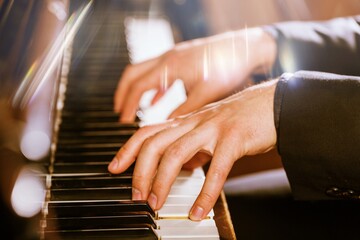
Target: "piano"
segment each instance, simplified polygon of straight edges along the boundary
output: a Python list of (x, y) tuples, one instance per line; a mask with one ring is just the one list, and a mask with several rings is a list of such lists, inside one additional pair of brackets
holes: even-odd
[[(149, 54), (157, 54), (173, 44), (167, 40), (155, 39), (162, 44), (148, 45), (153, 42), (145, 38), (143, 27), (163, 25), (168, 32), (171, 27), (160, 6), (162, 1), (128, 0), (83, 0), (67, 1), (53, 0), (42, 3), (30, 1), (29, 5), (41, 5), (39, 10), (29, 13), (30, 17), (45, 11), (55, 15), (57, 29), (55, 40), (44, 51), (40, 60), (33, 64), (23, 79), (12, 90), (16, 93), (9, 97), (12, 108), (23, 113), (26, 124), (20, 128), (22, 132), (16, 153), (21, 162), (21, 166), (32, 166), (28, 170), (36, 183), (41, 183), (32, 194), (42, 198), (34, 200), (39, 211), (33, 214), (31, 225), (34, 231), (28, 239), (60, 240), (75, 239), (203, 239), (236, 239), (224, 193), (220, 196), (215, 206), (206, 219), (200, 222), (193, 222), (188, 219), (188, 212), (201, 188), (205, 178), (204, 170), (200, 168), (193, 171), (181, 171), (163, 208), (156, 212), (151, 209), (146, 201), (131, 201), (132, 166), (123, 174), (113, 175), (107, 171), (107, 165), (118, 150), (148, 117), (140, 116), (137, 122), (125, 124), (118, 122), (119, 116), (113, 112), (113, 94), (122, 72), (127, 64), (143, 60), (149, 57), (144, 51), (136, 48), (146, 45), (151, 51), (160, 46), (164, 48)], [(17, 1), (3, 1), (2, 14), (10, 14)], [(164, 30), (147, 28), (147, 31), (158, 33), (152, 37), (163, 37)], [(147, 114), (158, 115), (163, 106), (154, 111), (148, 109)], [(45, 27), (55, 26), (41, 20)], [(44, 109), (50, 113), (43, 114), (42, 121), (40, 116)], [(37, 131), (29, 131), (35, 127)]]

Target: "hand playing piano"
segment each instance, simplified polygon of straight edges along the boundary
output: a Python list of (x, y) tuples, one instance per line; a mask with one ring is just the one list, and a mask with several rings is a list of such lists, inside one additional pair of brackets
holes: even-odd
[(254, 155), (271, 150), (276, 145), (276, 132), (274, 124), (273, 103), (276, 79), (259, 85), (250, 87), (243, 91), (220, 101), (208, 105), (187, 115), (172, 119), (164, 123), (140, 128), (119, 151), (109, 166), (109, 171), (113, 173), (120, 173), (127, 169), (136, 159), (136, 163), (133, 175), (133, 189), (132, 196), (134, 200), (147, 200), (152, 208), (156, 210), (160, 209), (164, 203), (170, 190), (172, 184), (182, 168), (194, 168), (202, 165), (211, 160), (204, 185), (189, 214), (190, 220), (202, 220), (212, 208), (221, 192), (223, 185), (234, 162), (245, 155)]
[(134, 121), (141, 97), (144, 92), (151, 89), (156, 89), (157, 93), (153, 99), (152, 104), (156, 102), (177, 79), (181, 79), (183, 81), (187, 95), (187, 100), (174, 111), (168, 118), (172, 118), (195, 110), (211, 102), (219, 100), (232, 94), (242, 89), (246, 83), (251, 73), (258, 69), (264, 70), (269, 68), (274, 60), (276, 49), (274, 40), (260, 28), (250, 28), (206, 38), (189, 41), (178, 44), (171, 50), (159, 57), (137, 64), (127, 66), (120, 80), (114, 96), (114, 111), (121, 114), (120, 122), (130, 122)]

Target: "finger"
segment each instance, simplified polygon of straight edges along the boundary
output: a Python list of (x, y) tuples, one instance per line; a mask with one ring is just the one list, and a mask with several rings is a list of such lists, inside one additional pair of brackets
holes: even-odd
[(162, 76), (165, 68), (166, 68), (167, 75), (166, 82), (169, 87), (173, 82), (173, 70), (166, 65), (166, 67), (157, 67), (146, 73), (146, 76), (143, 76), (139, 79), (133, 82), (128, 89), (127, 98), (124, 104), (122, 114), (120, 120), (122, 122), (130, 122), (134, 121), (137, 110), (138, 109), (140, 100), (144, 92), (151, 89), (156, 89), (160, 92), (166, 91), (162, 89), (162, 85), (161, 81), (165, 81)]
[(126, 100), (124, 103), (120, 118), (120, 122), (126, 123), (128, 122), (132, 122), (135, 120), (137, 109), (138, 111), (140, 100), (144, 92), (152, 88), (152, 86), (142, 81), (137, 81), (139, 82), (134, 83), (129, 87)]
[(135, 190), (135, 194), (133, 194), (133, 200), (147, 199), (152, 184), (152, 180), (155, 175), (158, 164), (166, 148), (183, 135), (193, 128), (192, 124), (186, 124), (178, 127), (170, 127), (163, 130), (154, 135), (146, 140), (141, 149), (138, 156), (133, 174), (133, 183), (132, 185)]
[(108, 169), (111, 173), (117, 174), (122, 172), (126, 170), (135, 160), (145, 140), (146, 139), (151, 136), (165, 128), (166, 128), (169, 123), (157, 124), (159, 125), (148, 126), (141, 128), (123, 145), (114, 157), (111, 163), (109, 164)]
[(119, 113), (120, 111), (121, 113), (124, 103), (125, 99), (127, 99), (127, 94), (128, 90), (132, 83), (138, 79), (142, 76), (146, 76), (146, 73), (150, 71), (158, 64), (159, 60), (157, 57), (156, 59), (152, 59), (141, 63), (132, 65), (128, 65), (125, 70), (118, 83), (118, 85), (114, 95), (114, 111)]
[(183, 164), (194, 156), (198, 152), (203, 149), (207, 149), (211, 148), (212, 143), (208, 141), (209, 137), (212, 135), (211, 131), (207, 131), (205, 128), (199, 127), (187, 133), (177, 140), (167, 148), (163, 156), (159, 165), (158, 170), (155, 177), (153, 181), (151, 192), (149, 196), (148, 201), (151, 207), (156, 210), (160, 209), (163, 205), (170, 191), (171, 187), (179, 173), (181, 169)]
[[(119, 113), (121, 112), (124, 100), (125, 98), (126, 100), (126, 93), (129, 86), (131, 80), (128, 78), (122, 77), (119, 81), (115, 92), (113, 101), (114, 103), (114, 112)], [(127, 80), (128, 79), (130, 80)]]
[(232, 147), (237, 147), (230, 141), (219, 141), (219, 145), (216, 147), (213, 158), (206, 176), (206, 179), (203, 187), (189, 214), (190, 219), (194, 221), (199, 221), (205, 218), (215, 204), (220, 194), (227, 177), (233, 165), (233, 163), (236, 159), (233, 158), (229, 152), (231, 152)]

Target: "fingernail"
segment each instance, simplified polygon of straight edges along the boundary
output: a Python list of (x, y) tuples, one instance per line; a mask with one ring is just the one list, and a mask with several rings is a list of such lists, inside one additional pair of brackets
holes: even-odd
[(190, 219), (194, 221), (199, 221), (203, 219), (204, 209), (198, 206), (197, 206), (191, 210), (190, 215)]
[(148, 199), (148, 202), (151, 208), (155, 210), (156, 210), (157, 202), (157, 198), (155, 194), (153, 193), (151, 193)]
[(118, 159), (115, 157), (112, 161), (109, 166), (109, 169), (114, 171), (117, 170), (119, 163)]
[(132, 200), (142, 200), (141, 196), (141, 192), (137, 189), (136, 188), (132, 188)]

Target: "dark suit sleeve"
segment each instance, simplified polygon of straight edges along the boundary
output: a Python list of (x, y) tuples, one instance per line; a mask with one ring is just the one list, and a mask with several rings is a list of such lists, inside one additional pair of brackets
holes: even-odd
[(278, 50), (276, 61), (271, 76), (274, 77), (280, 76), (283, 72), (293, 72), (301, 70), (305, 70), (318, 71), (349, 75), (360, 76), (360, 14), (359, 16), (339, 18), (325, 21), (305, 22), (289, 22), (279, 23), (269, 26), (264, 26), (264, 30), (272, 35), (276, 39)]
[(360, 77), (340, 75), (316, 72), (301, 71), (294, 74), (283, 74), (278, 83), (275, 94), (275, 119), (277, 131), (278, 147), (291, 187), (293, 195), (296, 199), (309, 200), (353, 198), (360, 199), (360, 87)]
[(360, 17), (341, 18), (320, 22), (297, 22), (281, 23), (266, 27), (265, 30), (272, 34), (277, 41), (278, 55), (273, 71), (273, 76), (277, 76), (284, 72), (297, 72), (293, 74), (283, 74), (277, 85), (274, 102), (274, 108), (275, 124), (277, 129), (278, 147), (291, 187), (293, 195), (296, 199), (308, 200), (331, 199), (360, 199), (360, 78), (354, 76), (360, 76)]

